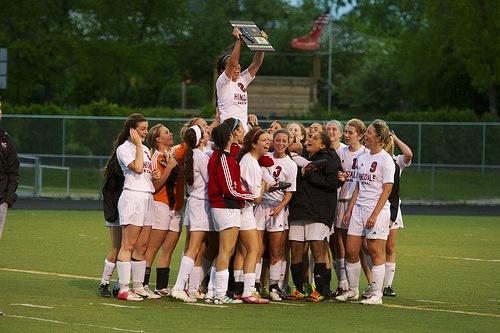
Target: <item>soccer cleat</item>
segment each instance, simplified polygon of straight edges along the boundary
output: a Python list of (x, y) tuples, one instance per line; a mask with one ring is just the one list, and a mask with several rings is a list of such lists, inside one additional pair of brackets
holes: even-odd
[(382, 303), (382, 298), (373, 294), (372, 295), (365, 299), (361, 300), (360, 304), (371, 305), (381, 305)]
[(309, 302), (322, 302), (325, 298), (317, 291), (315, 291), (311, 293), (305, 300)]
[(100, 296), (108, 298), (112, 297), (111, 296), (111, 292), (109, 290), (109, 284), (101, 284), (98, 290), (100, 295)]
[(291, 183), (287, 182), (278, 181), (275, 185), (271, 186), (268, 188), (268, 192), (272, 192), (280, 190), (283, 190), (290, 187), (291, 185)]
[(247, 304), (268, 304), (270, 300), (262, 298), (261, 297), (258, 292), (253, 292), (252, 295), (248, 296), (244, 296), (242, 297), (242, 301)]
[(190, 297), (194, 298), (198, 300), (202, 300), (205, 299), (205, 293), (198, 289), (199, 290), (190, 291), (189, 293)]
[(278, 291), (278, 290), (273, 288), (269, 293), (269, 297), (270, 301), (282, 301), (282, 299)]
[(284, 299), (288, 297), (287, 296), (291, 295), (292, 292), (290, 287), (289, 285), (285, 285), (282, 290), (284, 294), (285, 297), (283, 297)]
[(159, 299), (162, 297), (150, 290), (148, 286), (146, 285), (141, 288), (135, 289), (133, 289), (133, 292), (140, 296), (144, 298), (151, 299)]
[(171, 289), (167, 287), (168, 288), (156, 289), (154, 290), (154, 294), (155, 293), (163, 297), (167, 297), (171, 296)]
[(335, 300), (343, 302), (350, 301), (354, 301), (359, 299), (359, 293), (358, 291), (354, 291), (350, 289), (349, 289), (343, 293), (342, 294), (335, 297)]
[(187, 303), (193, 303), (197, 301), (194, 297), (193, 299), (186, 290), (180, 290), (172, 289), (171, 296), (176, 299), (181, 300)]
[(364, 299), (368, 298), (372, 295), (373, 291), (371, 284), (368, 284), (367, 288), (364, 289), (361, 295), (362, 298)]
[(396, 292), (395, 291), (392, 287), (393, 286), (388, 286), (383, 289), (383, 295), (385, 296), (394, 297), (396, 296)]
[(346, 289), (344, 289), (340, 287), (338, 287), (333, 293), (332, 291), (331, 297), (334, 298), (337, 296), (341, 295), (342, 294), (348, 290)]
[(113, 287), (112, 292), (113, 297), (117, 298), (118, 297), (118, 293), (120, 289), (120, 285), (117, 281)]
[(304, 293), (307, 296), (313, 293), (316, 289), (314, 284), (309, 284), (311, 283), (306, 282), (303, 287)]
[(120, 290), (118, 293), (117, 297), (119, 300), (134, 301), (143, 301), (143, 298), (139, 295), (130, 290)]
[(242, 300), (238, 299), (233, 299), (227, 296), (224, 296), (220, 298), (215, 298), (213, 299), (213, 303), (218, 305), (229, 304), (242, 304), (243, 302)]
[(289, 300), (303, 300), (307, 297), (303, 293), (297, 290), (295, 290), (286, 298)]

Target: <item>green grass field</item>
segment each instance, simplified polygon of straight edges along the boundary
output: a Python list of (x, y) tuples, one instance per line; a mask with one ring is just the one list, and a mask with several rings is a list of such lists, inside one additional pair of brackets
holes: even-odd
[[(2, 284), (0, 307), (6, 315), (0, 317), (0, 332), (191, 332), (195, 331), (210, 332), (230, 331), (251, 332), (454, 332), (498, 332), (500, 325), (500, 240), (500, 219), (496, 217), (446, 216), (405, 216), (406, 229), (400, 233), (397, 272), (394, 286), (399, 295), (395, 298), (384, 298), (384, 306), (364, 306), (357, 304), (342, 304), (329, 301), (324, 303), (283, 302), (263, 306), (237, 305), (222, 307), (200, 303), (190, 305), (165, 299), (133, 303), (101, 298), (96, 293), (103, 261), (109, 245), (108, 234), (102, 222), (102, 212), (72, 211), (57, 212), (53, 211), (10, 210), (8, 215), (3, 237), (0, 241), (0, 280)], [(174, 256), (170, 282), (175, 281), (179, 258), (180, 245)]]

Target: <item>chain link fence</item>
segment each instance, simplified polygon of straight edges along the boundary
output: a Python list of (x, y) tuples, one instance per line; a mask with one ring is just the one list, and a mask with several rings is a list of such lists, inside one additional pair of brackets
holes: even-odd
[[(88, 198), (99, 198), (102, 185), (102, 170), (110, 153), (116, 136), (120, 132), (126, 117), (45, 116), (33, 115), (3, 115), (3, 125), (11, 136), (22, 158), (21, 179), (19, 194), (25, 196), (46, 196)], [(494, 203), (500, 203), (500, 123), (403, 122), (389, 122), (389, 126), (406, 143), (412, 148), (414, 155), (412, 167), (405, 170), (402, 177), (401, 194), (404, 201), (452, 201), (457, 202), (474, 201)], [(190, 119), (173, 119), (149, 118), (149, 127), (162, 122), (179, 139), (180, 127)], [(266, 129), (270, 121), (263, 121), (260, 125)], [(316, 121), (300, 121), (306, 126)]]

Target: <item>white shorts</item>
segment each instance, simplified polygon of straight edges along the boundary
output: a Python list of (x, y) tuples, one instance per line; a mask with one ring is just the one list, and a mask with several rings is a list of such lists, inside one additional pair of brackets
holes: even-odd
[(151, 193), (147, 192), (133, 191), (124, 189), (121, 194), (118, 203), (118, 208), (120, 224), (121, 226), (130, 224), (141, 227), (146, 226), (152, 226), (154, 218), (153, 197)]
[(160, 201), (154, 201), (154, 206), (155, 216), (153, 225), (151, 229), (168, 231), (181, 232), (182, 230), (181, 211), (172, 209), (165, 203)]
[(374, 209), (368, 209), (355, 204), (351, 217), (349, 224), (348, 231), (348, 235), (361, 236), (365, 237), (368, 239), (380, 239), (387, 240), (389, 234), (390, 214), (390, 209), (382, 209), (377, 218), (375, 225), (370, 229), (365, 228), (366, 222), (372, 213)]
[(346, 200), (342, 199), (338, 201), (336, 209), (334, 224), (335, 227), (341, 229), (347, 229), (348, 227), (343, 224), (342, 220), (349, 204), (349, 200)]
[(404, 228), (403, 220), (402, 218), (401, 207), (399, 207), (397, 216), (395, 221), (391, 221), (390, 226), (390, 230)]
[(211, 208), (212, 216), (213, 220), (213, 224), (215, 231), (219, 232), (229, 228), (234, 227), (241, 228), (241, 209), (225, 208)]
[(289, 232), (289, 240), (303, 242), (307, 241), (324, 240), (329, 234), (330, 228), (326, 224), (315, 222), (309, 222), (301, 220), (295, 220), (290, 223)]
[(256, 220), (254, 214), (254, 207), (253, 205), (249, 203), (245, 203), (245, 207), (241, 209), (241, 226), (240, 230), (244, 231), (247, 230), (257, 229)]
[(209, 201), (190, 196), (186, 202), (184, 218), (184, 225), (191, 231), (206, 231), (206, 232), (215, 230), (213, 224)]
[(282, 209), (280, 213), (277, 217), (270, 217), (271, 211), (274, 207), (269, 205), (264, 204), (260, 204), (255, 207), (254, 214), (256, 220), (257, 230), (265, 230), (269, 232), (282, 232), (289, 229), (288, 222), (288, 208)]

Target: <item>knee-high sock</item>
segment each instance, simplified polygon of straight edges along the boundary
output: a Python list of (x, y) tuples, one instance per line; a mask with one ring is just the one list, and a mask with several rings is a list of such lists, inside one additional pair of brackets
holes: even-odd
[(361, 269), (361, 265), (360, 261), (359, 261), (355, 263), (351, 263), (347, 262), (345, 268), (349, 286), (349, 290), (350, 289), (354, 291), (358, 291), (359, 289), (359, 277)]
[(201, 266), (194, 266), (190, 276), (189, 275), (188, 290), (191, 292), (195, 292), (199, 290), (202, 279), (203, 274), (203, 270)]
[(256, 262), (255, 273), (255, 279), (257, 282), (261, 282), (260, 281), (262, 270), (262, 266), (263, 260), (261, 257), (260, 261), (258, 261)]
[(295, 264), (291, 264), (290, 269), (291, 267), (292, 279), (296, 289), (301, 292), (303, 292), (303, 286), (304, 282), (302, 268), (302, 263), (299, 263)]
[(186, 284), (193, 269), (194, 265), (194, 260), (191, 258), (187, 256), (183, 256), (181, 260), (180, 268), (174, 288), (174, 289), (179, 290), (183, 290), (186, 288)]
[(220, 298), (224, 298), (226, 295), (228, 284), (229, 276), (229, 272), (227, 269), (222, 271), (216, 272), (216, 288), (215, 297)]
[(128, 290), (129, 288), (130, 279), (131, 275), (131, 262), (127, 262), (117, 261), (116, 265), (118, 272), (118, 278), (120, 285), (120, 289), (124, 290)]
[(109, 284), (116, 264), (105, 259), (103, 271), (101, 279), (101, 284)]
[(269, 283), (270, 285), (277, 284), (279, 285), (280, 279), (282, 282), (282, 261), (280, 260), (275, 263), (270, 265), (269, 276)]
[(215, 297), (216, 279), (216, 273), (215, 260), (214, 260), (212, 265), (210, 268), (210, 273), (208, 285), (207, 290), (207, 297), (211, 298)]
[(326, 295), (328, 291), (327, 288), (327, 279), (326, 264), (324, 263), (316, 263), (314, 266), (314, 279), (316, 287), (316, 290), (323, 295)]
[(379, 297), (382, 297), (382, 285), (384, 280), (385, 270), (385, 264), (374, 266), (372, 268), (372, 280), (371, 284), (373, 292), (373, 294)]
[(383, 288), (384, 287), (392, 286), (393, 281), (395, 273), (396, 267), (396, 263), (386, 262), (385, 265), (385, 272)]
[(145, 277), (146, 265), (146, 260), (136, 261), (133, 258), (131, 262), (131, 267), (133, 286), (134, 289), (138, 289), (142, 287), (143, 287), (144, 277)]
[(251, 296), (253, 291), (255, 290), (255, 284), (256, 274), (254, 273), (244, 273), (243, 278), (244, 282), (244, 287), (242, 296)]
[(156, 289), (160, 290), (168, 287), (170, 268), (168, 267), (157, 267), (156, 270)]

